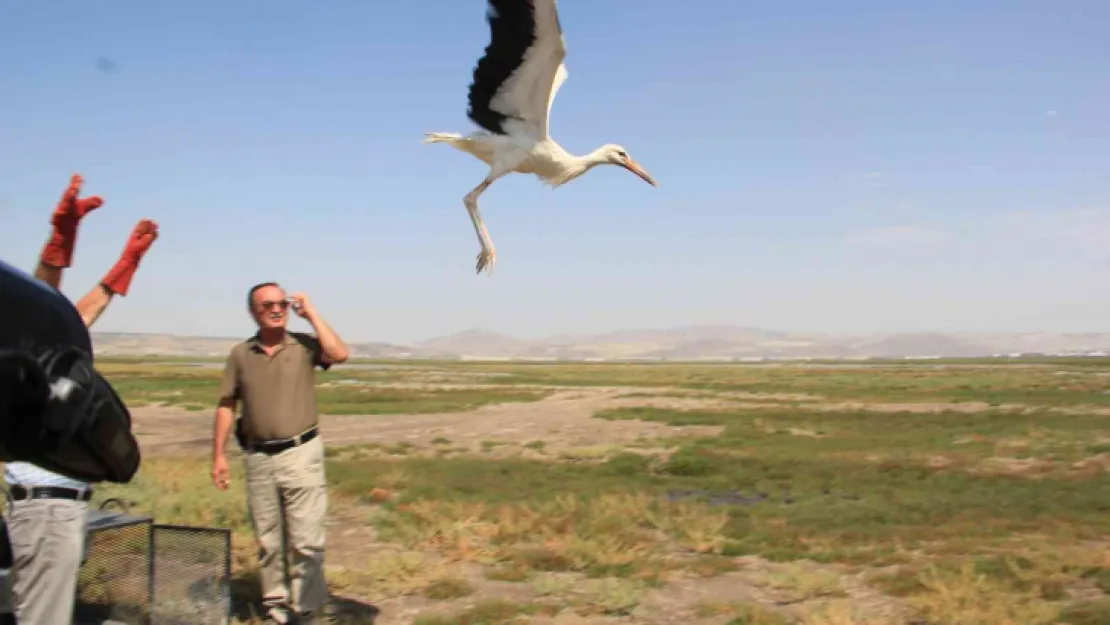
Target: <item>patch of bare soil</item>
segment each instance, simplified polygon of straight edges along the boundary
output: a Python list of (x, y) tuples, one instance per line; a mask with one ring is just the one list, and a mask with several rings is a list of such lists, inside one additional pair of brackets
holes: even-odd
[(869, 402), (824, 402), (805, 406), (804, 408), (826, 411), (858, 411), (863, 410), (885, 412), (901, 412), (922, 413), (945, 412), (977, 413), (993, 409), (999, 411), (1022, 411), (1029, 407), (1020, 404), (994, 405), (984, 402), (909, 402), (895, 403)]
[(1062, 473), (1077, 476), (1085, 476), (1090, 477), (1110, 473), (1110, 454), (1098, 454), (1071, 463), (1039, 458), (988, 457), (969, 469), (971, 473), (978, 475), (998, 475), (1034, 479), (1058, 475)]
[[(857, 410), (924, 413), (945, 411), (976, 412), (991, 410), (1017, 413), (1040, 409), (1020, 404), (993, 405), (982, 402), (945, 403), (941, 402), (881, 403), (842, 401), (830, 402), (813, 395), (735, 392), (717, 392), (666, 387), (533, 387), (554, 392), (547, 398), (534, 402), (487, 405), (470, 411), (428, 414), (322, 416), (321, 423), (327, 445), (339, 446), (375, 443), (384, 446), (406, 443), (412, 453), (441, 453), (445, 450), (481, 452), (494, 456), (519, 455), (543, 457), (603, 455), (601, 448), (641, 443), (646, 439), (712, 435), (720, 431), (719, 427), (698, 426), (676, 427), (658, 423), (625, 420), (610, 421), (591, 418), (598, 411), (613, 408), (646, 406), (678, 410), (765, 409), (783, 408), (786, 401), (795, 409), (827, 412)], [(145, 454), (187, 454), (208, 452), (211, 444), (211, 417), (209, 411), (192, 411), (166, 406), (145, 406), (132, 409), (136, 433)], [(433, 385), (441, 389), (504, 389), (497, 384), (444, 384)], [(428, 384), (393, 383), (387, 386), (429, 388)], [(1059, 412), (1093, 412), (1088, 408), (1054, 408)]]
[(823, 397), (801, 393), (781, 393), (710, 390), (661, 386), (598, 386), (570, 387), (563, 385), (525, 384), (513, 384), (509, 386), (492, 381), (485, 383), (444, 379), (428, 379), (420, 381), (394, 381), (382, 382), (370, 380), (348, 379), (341, 379), (317, 385), (321, 387), (370, 386), (377, 388), (391, 388), (409, 390), (431, 390), (438, 391), (461, 390), (495, 390), (502, 391), (508, 388), (525, 391), (546, 391), (593, 390), (631, 398), (657, 398), (662, 396), (702, 398), (720, 398), (726, 405), (730, 400), (741, 401), (805, 402), (819, 400)]
[[(588, 388), (557, 391), (547, 398), (535, 402), (486, 405), (474, 410), (446, 413), (382, 415), (325, 415), (320, 418), (325, 443), (330, 447), (375, 443), (386, 445), (405, 443), (419, 450), (430, 451), (444, 446), (471, 451), (536, 454), (557, 453), (602, 445), (617, 446), (631, 444), (643, 439), (714, 435), (722, 429), (716, 426), (675, 427), (660, 423), (633, 421), (611, 421), (593, 418), (594, 414), (602, 409), (626, 406), (652, 406), (677, 409), (709, 408), (727, 405), (718, 400), (676, 397), (619, 397), (629, 389), (615, 388)], [(212, 421), (210, 414), (174, 408), (147, 406), (133, 409), (134, 430), (145, 455), (203, 453), (210, 450)], [(542, 441), (544, 452), (522, 446), (535, 441)]]
[(945, 412), (975, 413), (987, 411), (1006, 412), (1017, 414), (1041, 412), (1074, 415), (1094, 414), (1101, 415), (1110, 415), (1110, 408), (1099, 406), (1075, 406), (1071, 407), (1039, 406), (1015, 403), (1003, 404), (993, 404), (985, 402), (910, 402), (894, 403), (872, 402), (818, 402), (799, 404), (796, 408), (806, 410), (839, 411), (854, 411), (863, 410), (883, 412), (901, 412), (922, 413)]

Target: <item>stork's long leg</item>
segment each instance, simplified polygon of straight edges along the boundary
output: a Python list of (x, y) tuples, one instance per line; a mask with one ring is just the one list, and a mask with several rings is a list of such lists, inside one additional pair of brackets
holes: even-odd
[(478, 197), (489, 187), (496, 178), (490, 175), (464, 197), (464, 202), (472, 221), (481, 246), (483, 250), (477, 255), (476, 273), (481, 273), (484, 268), (491, 273), (496, 261), (496, 251), (485, 225), (481, 218), (477, 202)]

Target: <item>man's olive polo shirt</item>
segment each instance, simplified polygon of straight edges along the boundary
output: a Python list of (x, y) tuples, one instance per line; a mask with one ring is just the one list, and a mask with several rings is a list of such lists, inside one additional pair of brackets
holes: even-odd
[(235, 399), (242, 403), (241, 417), (244, 434), (249, 441), (256, 442), (293, 437), (317, 424), (315, 392), (315, 366), (327, 370), (331, 365), (322, 361), (322, 352), (318, 338), (303, 333), (286, 332), (284, 340), (275, 349), (272, 355), (267, 355), (262, 348), (258, 334), (234, 346), (226, 361), (219, 390), (220, 399)]

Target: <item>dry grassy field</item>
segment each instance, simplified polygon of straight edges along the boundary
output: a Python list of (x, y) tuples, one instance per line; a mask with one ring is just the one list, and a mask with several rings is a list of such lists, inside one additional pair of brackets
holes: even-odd
[[(346, 365), (319, 376), (319, 400), (331, 488), (328, 571), (333, 591), (348, 606), (373, 606), (378, 616), (350, 607), (347, 622), (430, 625), (515, 623), (900, 624), (1022, 625), (1110, 623), (1110, 361), (1090, 359), (1013, 362), (950, 362), (866, 364), (640, 364), (376, 363)], [(162, 522), (225, 526), (234, 530), (234, 586), (244, 607), (255, 599), (254, 557), (240, 467), (233, 461), (233, 489), (218, 493), (208, 482), (211, 417), (219, 371), (217, 366), (116, 360), (99, 365), (133, 407), (145, 459), (139, 477), (128, 486), (100, 488), (97, 498), (120, 497)]]

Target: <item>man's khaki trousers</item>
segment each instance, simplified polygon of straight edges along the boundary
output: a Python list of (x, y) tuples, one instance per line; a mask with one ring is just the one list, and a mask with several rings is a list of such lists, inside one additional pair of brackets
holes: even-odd
[(12, 502), (7, 520), (12, 552), (11, 585), (14, 612), (19, 625), (67, 625), (72, 622), (78, 576), (84, 549), (88, 503), (74, 500), (56, 499), (27, 499)]
[(327, 506), (326, 482), (322, 439), (318, 436), (307, 443), (272, 455), (259, 452), (245, 452), (245, 463), (249, 511), (258, 546), (263, 608), (281, 620), (290, 611), (301, 614), (318, 611), (327, 603), (328, 594), (324, 573), (325, 526)]

